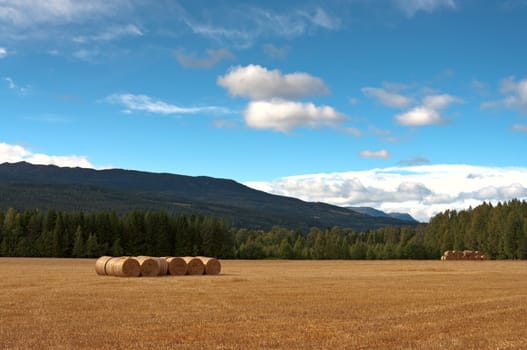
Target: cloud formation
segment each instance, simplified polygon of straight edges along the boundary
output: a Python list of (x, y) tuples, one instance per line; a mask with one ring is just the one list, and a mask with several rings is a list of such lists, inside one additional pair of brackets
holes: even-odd
[(413, 17), (416, 13), (421, 11), (430, 13), (443, 8), (448, 9), (456, 9), (456, 0), (394, 0), (395, 5), (409, 17)]
[(308, 201), (320, 201), (342, 206), (367, 206), (390, 212), (407, 212), (419, 220), (426, 221), (434, 215), (448, 209), (466, 209), (470, 206), (476, 206), (483, 201), (494, 203), (515, 198), (527, 200), (527, 168), (504, 168), (463, 165), (420, 165), (422, 166), (397, 167), (351, 172), (304, 175), (287, 177), (268, 182), (247, 182), (248, 186), (271, 193), (295, 197)]
[(396, 115), (395, 119), (397, 123), (406, 126), (421, 126), (437, 124), (443, 124), (445, 121), (441, 114), (441, 111), (454, 103), (459, 103), (463, 101), (455, 96), (445, 94), (439, 95), (429, 95), (424, 97), (421, 105), (415, 107), (404, 113)]
[(7, 55), (7, 50), (5, 48), (1, 47), (0, 48), (0, 59), (5, 58)]
[[(329, 106), (318, 106), (310, 102), (301, 102), (292, 100), (309, 96), (329, 94), (329, 89), (321, 79), (305, 73), (297, 73), (283, 74), (278, 70), (269, 70), (264, 67), (252, 64), (244, 67), (240, 66), (233, 67), (223, 76), (218, 77), (217, 84), (227, 89), (230, 95), (249, 98), (250, 101), (243, 113), (243, 117), (247, 126), (258, 129), (268, 129), (279, 132), (288, 133), (292, 128), (303, 127), (315, 128), (324, 127), (335, 127), (344, 120), (345, 116)], [(360, 135), (360, 131), (349, 127), (346, 131), (356, 136)]]
[(288, 52), (288, 48), (286, 47), (280, 47), (275, 45), (271, 43), (267, 43), (262, 46), (263, 50), (264, 53), (268, 56), (274, 59), (283, 59), (287, 58)]
[(527, 114), (527, 79), (517, 81), (515, 77), (511, 76), (506, 78), (501, 82), (500, 89), (500, 93), (505, 96), (502, 102), (505, 107), (513, 109), (518, 109)]
[(512, 131), (518, 132), (527, 133), (527, 125), (523, 124), (514, 124), (511, 128)]
[(125, 37), (135, 37), (144, 35), (143, 31), (135, 25), (129, 24), (125, 26), (112, 26), (103, 31), (93, 35), (89, 36), (80, 36), (73, 38), (73, 41), (77, 43), (85, 43), (89, 41), (93, 41), (97, 42), (104, 41), (111, 41)]
[(231, 96), (235, 96), (246, 97), (253, 100), (267, 100), (275, 98), (286, 99), (293, 99), (316, 95), (323, 95), (329, 93), (329, 89), (321, 79), (310, 75), (306, 73), (297, 73), (283, 74), (278, 70), (269, 70), (259, 65), (252, 64), (244, 67), (240, 66), (233, 67), (223, 76), (218, 77), (217, 84), (227, 89)]
[(399, 108), (406, 108), (412, 103), (412, 99), (395, 92), (386, 90), (388, 89), (369, 87), (365, 87), (360, 90), (366, 96), (377, 99), (380, 103), (388, 107)]
[(166, 115), (194, 114), (201, 113), (227, 113), (227, 109), (215, 106), (187, 107), (182, 107), (170, 104), (163, 101), (154, 99), (146, 95), (122, 94), (114, 94), (105, 98), (104, 101), (108, 103), (123, 105), (125, 108), (124, 112), (129, 113), (133, 111), (142, 111), (150, 113)]
[(381, 149), (383, 150), (376, 151), (372, 151), (366, 150), (359, 152), (359, 156), (363, 158), (373, 158), (388, 159), (390, 156), (389, 152), (387, 150)]
[(312, 103), (305, 103), (274, 99), (270, 101), (250, 101), (243, 114), (244, 120), (249, 127), (260, 129), (269, 129), (281, 132), (288, 132), (292, 129), (298, 127), (305, 127), (316, 128), (324, 126), (334, 126), (343, 121), (344, 117), (334, 109), (328, 106), (316, 106)]
[(116, 10), (122, 6), (126, 1), (120, 0), (113, 1), (99, 0), (82, 1), (74, 0), (50, 0), (46, 1), (36, 0), (26, 0), (22, 1), (16, 0), (2, 0), (0, 3), (0, 23), (17, 27), (25, 27), (36, 26), (44, 24), (58, 24), (76, 22), (82, 22), (105, 15)]
[(203, 69), (210, 68), (216, 64), (223, 60), (231, 60), (236, 58), (233, 53), (226, 49), (217, 49), (219, 50), (207, 49), (206, 52), (206, 56), (202, 58), (197, 57), (193, 54), (186, 54), (183, 49), (178, 49), (175, 53), (176, 60), (185, 68), (194, 68)]
[(12, 163), (24, 161), (32, 164), (49, 165), (54, 165), (64, 167), (72, 167), (95, 168), (89, 161), (86, 156), (79, 156), (75, 155), (61, 156), (48, 155), (40, 153), (34, 153), (19, 145), (13, 145), (1, 142), (0, 145), (0, 164), (5, 162)]
[(305, 8), (301, 10), (293, 10), (277, 12), (269, 9), (252, 6), (240, 6), (224, 9), (220, 15), (211, 15), (204, 19), (199, 18), (191, 14), (183, 7), (179, 5), (177, 13), (178, 19), (184, 23), (193, 33), (213, 40), (222, 44), (242, 48), (246, 48), (252, 46), (258, 38), (263, 37), (276, 36), (290, 39), (301, 36), (309, 32), (320, 28), (326, 30), (337, 30), (340, 26), (340, 20), (335, 16), (330, 15), (322, 7), (310, 8)]
[(24, 95), (28, 93), (30, 90), (30, 86), (20, 86), (16, 84), (15, 83), (12, 78), (8, 77), (5, 77), (4, 80), (5, 81), (7, 82), (7, 85), (9, 89), (14, 90), (20, 94)]

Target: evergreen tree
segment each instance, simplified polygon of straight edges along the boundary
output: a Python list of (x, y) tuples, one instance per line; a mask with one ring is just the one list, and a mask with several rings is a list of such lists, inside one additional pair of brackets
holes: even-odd
[(86, 253), (86, 249), (85, 249), (81, 226), (78, 226), (76, 232), (75, 230), (74, 238), (74, 242), (72, 252), (72, 256), (78, 258), (83, 257)]

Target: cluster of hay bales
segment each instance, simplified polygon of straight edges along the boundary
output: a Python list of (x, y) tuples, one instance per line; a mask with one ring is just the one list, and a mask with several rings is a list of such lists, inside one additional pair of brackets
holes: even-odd
[(152, 277), (156, 276), (171, 275), (179, 276), (184, 275), (218, 275), (221, 271), (221, 264), (219, 260), (211, 257), (154, 257), (144, 256), (130, 257), (126, 256), (120, 257), (102, 256), (95, 262), (95, 270), (97, 274), (102, 275), (125, 277), (132, 277), (147, 276)]
[(466, 250), (462, 251), (454, 250), (449, 250), (444, 252), (443, 257), (442, 255), (441, 260), (485, 260), (487, 259), (485, 255), (478, 251)]

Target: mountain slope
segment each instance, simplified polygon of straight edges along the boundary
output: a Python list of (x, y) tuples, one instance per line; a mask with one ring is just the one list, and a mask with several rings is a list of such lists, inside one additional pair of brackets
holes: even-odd
[(389, 213), (369, 207), (347, 207), (347, 208), (359, 213), (375, 217), (389, 217), (405, 221), (413, 222), (417, 222), (410, 214), (404, 213), (396, 213), (398, 212)]
[(61, 168), (54, 166), (34, 165), (22, 162), (12, 164), (8, 163), (0, 164), (0, 208), (15, 207), (19, 209), (39, 208), (44, 209), (55, 208), (67, 210), (115, 210), (119, 212), (134, 210), (164, 210), (175, 212), (193, 213), (223, 217), (235, 226), (242, 227), (267, 229), (275, 225), (305, 230), (312, 226), (325, 227), (339, 226), (352, 228), (361, 231), (391, 225), (399, 226), (408, 225), (408, 222), (388, 217), (371, 217), (348, 209), (321, 203), (311, 203), (288, 197), (273, 195), (247, 187), (232, 180), (212, 178), (203, 176), (195, 177), (163, 173), (152, 173), (119, 169), (101, 170), (78, 168)]

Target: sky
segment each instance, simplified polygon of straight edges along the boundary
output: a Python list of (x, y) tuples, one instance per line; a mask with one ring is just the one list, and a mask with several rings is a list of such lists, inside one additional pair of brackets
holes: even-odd
[(255, 1), (38, 0), (0, 0), (0, 163), (21, 161), (70, 167), (115, 168), (228, 178), (273, 193), (344, 206), (368, 206), (387, 211), (407, 212), (423, 222), (445, 209), (464, 209), (483, 203), (527, 198), (527, 0), (403, 0)]

